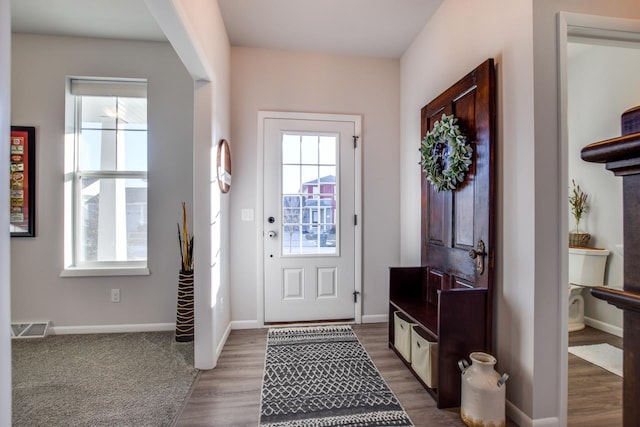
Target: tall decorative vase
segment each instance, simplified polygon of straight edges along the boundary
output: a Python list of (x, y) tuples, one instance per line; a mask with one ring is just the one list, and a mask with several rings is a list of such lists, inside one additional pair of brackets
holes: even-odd
[(188, 342), (193, 341), (194, 337), (194, 271), (180, 271), (179, 275), (178, 288), (177, 310), (176, 327), (175, 339), (179, 342)]
[(504, 427), (506, 423), (505, 410), (505, 383), (509, 376), (506, 374), (500, 375), (494, 369), (497, 360), (491, 354), (480, 352), (474, 352), (469, 355), (472, 362), (471, 367), (464, 359), (458, 362), (462, 372), (461, 385), (461, 418), (468, 427), (483, 427), (487, 426), (498, 427)]

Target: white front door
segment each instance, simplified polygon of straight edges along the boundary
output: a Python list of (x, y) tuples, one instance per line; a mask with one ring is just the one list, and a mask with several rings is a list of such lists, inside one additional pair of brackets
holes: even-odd
[(354, 116), (331, 116), (318, 120), (319, 115), (312, 115), (313, 119), (304, 119), (298, 114), (290, 117), (262, 117), (264, 165), (263, 193), (264, 267), (264, 318), (265, 323), (355, 319), (356, 313), (355, 291), (359, 290), (356, 271), (356, 219), (359, 191), (356, 187), (356, 151), (353, 138), (359, 133), (359, 120), (354, 122)]

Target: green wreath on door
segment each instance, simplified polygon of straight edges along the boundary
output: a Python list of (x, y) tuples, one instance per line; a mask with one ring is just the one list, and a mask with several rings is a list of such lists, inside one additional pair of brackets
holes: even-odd
[(458, 119), (451, 115), (443, 114), (440, 120), (435, 122), (432, 130), (427, 132), (420, 146), (421, 159), (420, 163), (428, 181), (433, 185), (438, 192), (455, 190), (464, 180), (472, 162), (473, 148), (467, 143), (466, 138), (460, 131), (457, 124)]

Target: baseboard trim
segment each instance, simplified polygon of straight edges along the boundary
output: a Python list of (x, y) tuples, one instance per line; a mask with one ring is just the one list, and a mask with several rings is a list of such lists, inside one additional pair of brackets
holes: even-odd
[(532, 419), (529, 417), (516, 406), (506, 399), (506, 416), (516, 424), (521, 427), (532, 427), (533, 423)]
[(379, 314), (375, 315), (364, 315), (361, 317), (361, 321), (363, 324), (374, 323), (384, 323), (388, 322), (388, 315), (386, 314)]
[(550, 417), (546, 418), (534, 420), (532, 426), (535, 427), (561, 427), (562, 425), (557, 417)]
[(599, 330), (606, 332), (619, 337), (623, 337), (623, 328), (606, 323), (589, 317), (585, 317), (584, 320), (585, 325), (587, 325)]
[(512, 421), (516, 424), (521, 427), (560, 427), (561, 425), (559, 419), (556, 417), (552, 417), (534, 420), (532, 419), (522, 411), (515, 405), (508, 400), (506, 402), (506, 416)]
[(147, 324), (129, 324), (107, 325), (91, 325), (69, 326), (50, 326), (48, 332), (52, 335), (85, 334), (110, 333), (150, 332), (165, 331), (171, 331), (175, 330), (175, 323), (149, 323)]
[(264, 327), (264, 326), (260, 324), (257, 320), (245, 320), (243, 321), (231, 321), (230, 325), (231, 329), (231, 330), (252, 329), (260, 329)]
[(224, 346), (225, 345), (231, 331), (231, 321), (227, 326), (227, 327), (216, 349), (215, 364), (217, 364), (218, 357), (219, 358)]

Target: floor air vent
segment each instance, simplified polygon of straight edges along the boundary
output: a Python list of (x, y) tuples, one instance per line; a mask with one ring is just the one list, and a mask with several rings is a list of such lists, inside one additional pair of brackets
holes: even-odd
[(48, 326), (50, 322), (34, 322), (32, 323), (15, 323), (11, 324), (11, 334), (12, 338), (42, 338), (46, 336)]

